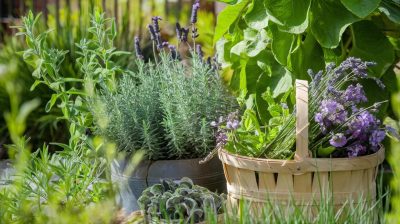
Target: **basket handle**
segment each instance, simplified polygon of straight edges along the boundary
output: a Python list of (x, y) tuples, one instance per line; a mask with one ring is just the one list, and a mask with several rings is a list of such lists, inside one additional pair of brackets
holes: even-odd
[(308, 128), (309, 124), (308, 117), (308, 81), (304, 80), (300, 80), (296, 79), (295, 83), (296, 93), (296, 145), (295, 160), (300, 161), (306, 158), (310, 157), (308, 149)]

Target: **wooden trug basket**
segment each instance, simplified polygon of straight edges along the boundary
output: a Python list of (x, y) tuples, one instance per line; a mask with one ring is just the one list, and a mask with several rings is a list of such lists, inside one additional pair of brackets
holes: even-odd
[(308, 149), (308, 82), (303, 80), (296, 80), (296, 150), (294, 160), (283, 160), (255, 158), (231, 154), (223, 149), (219, 150), (219, 157), (222, 162), (227, 183), (228, 199), (228, 207), (236, 207), (241, 199), (250, 203), (251, 211), (265, 207), (266, 203), (277, 202), (284, 204), (295, 203), (296, 205), (312, 207), (318, 205), (330, 196), (335, 208), (340, 209), (344, 204), (357, 203), (363, 201), (375, 200), (376, 192), (376, 178), (378, 165), (384, 160), (385, 154), (383, 146), (378, 152), (373, 154), (354, 158), (311, 158)]

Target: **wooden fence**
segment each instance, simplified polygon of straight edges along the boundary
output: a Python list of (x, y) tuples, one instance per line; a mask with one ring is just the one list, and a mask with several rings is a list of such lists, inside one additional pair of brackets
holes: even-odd
[[(10, 33), (9, 25), (15, 24), (23, 14), (24, 15), (29, 9), (36, 13), (41, 12), (46, 22), (49, 15), (49, 8), (51, 13), (53, 13), (58, 27), (60, 23), (60, 11), (62, 10), (69, 9), (66, 11), (81, 10), (88, 10), (82, 6), (84, 5), (95, 6), (101, 6), (108, 16), (114, 17), (117, 23), (122, 19), (123, 19), (124, 13), (133, 14), (131, 13), (142, 14), (145, 8), (153, 12), (155, 8), (160, 9), (163, 11), (161, 15), (166, 17), (173, 16), (179, 18), (181, 13), (186, 13), (190, 14), (190, 5), (193, 4), (194, 0), (0, 0), (0, 39), (6, 33)], [(140, 17), (135, 19), (131, 16), (127, 16), (124, 21), (127, 25), (132, 24), (134, 19), (140, 36), (143, 25), (137, 23), (143, 23), (143, 18)], [(213, 1), (201, 1), (203, 11), (204, 9), (215, 14), (218, 9)], [(135, 12), (128, 11), (134, 7)], [(185, 7), (186, 11), (181, 10)]]

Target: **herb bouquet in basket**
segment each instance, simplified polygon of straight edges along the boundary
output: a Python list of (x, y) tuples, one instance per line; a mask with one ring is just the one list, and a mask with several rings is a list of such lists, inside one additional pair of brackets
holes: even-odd
[[(384, 149), (381, 144), (390, 128), (383, 125), (376, 113), (384, 102), (373, 103), (372, 106), (366, 106), (368, 101), (361, 81), (368, 79), (367, 72), (369, 67), (375, 64), (371, 62), (364, 62), (359, 59), (350, 57), (336, 67), (332, 64), (327, 66), (325, 72), (321, 71), (315, 74), (309, 71), (312, 80), (309, 86), (307, 81), (296, 80), (295, 91), (296, 102), (293, 110), (288, 107), (291, 93), (285, 94), (277, 104), (267, 91), (262, 97), (268, 102), (268, 110), (272, 118), (265, 124), (259, 122), (253, 107), (246, 108), (240, 120), (238, 112), (233, 113), (212, 123), (216, 128), (219, 150), (219, 157), (223, 163), (227, 183), (229, 204), (234, 207), (242, 199), (249, 201), (252, 207), (256, 209), (264, 206), (271, 201), (286, 203), (292, 202), (307, 207), (317, 206), (326, 198), (330, 197), (336, 208), (342, 207), (350, 201), (357, 202), (374, 200), (376, 193), (376, 186), (375, 182), (378, 166), (384, 159)], [(379, 79), (373, 79), (381, 88), (385, 87)]]

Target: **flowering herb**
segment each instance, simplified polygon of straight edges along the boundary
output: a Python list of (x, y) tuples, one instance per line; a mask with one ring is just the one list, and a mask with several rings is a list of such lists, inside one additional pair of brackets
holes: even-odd
[[(292, 110), (290, 113), (286, 101), (294, 91), (289, 91), (280, 98), (280, 102), (277, 103), (268, 89), (262, 96), (269, 104), (268, 108), (271, 118), (266, 125), (261, 125), (261, 121), (257, 117), (255, 109), (257, 109), (252, 106), (256, 104), (247, 102), (243, 114), (239, 120), (239, 111), (231, 112), (226, 118), (221, 117), (216, 121), (212, 122), (211, 126), (216, 128), (215, 136), (217, 143), (217, 148), (223, 148), (232, 153), (255, 157), (280, 158), (282, 159), (292, 157), (294, 153), (293, 147), (295, 140), (295, 127), (294, 129), (295, 117)], [(249, 98), (255, 100), (254, 94)], [(282, 108), (282, 104), (287, 106)]]
[(145, 59), (144, 58), (143, 53), (142, 55), (142, 51), (140, 47), (140, 42), (139, 37), (136, 36), (135, 39), (135, 49), (136, 57), (141, 60)]
[(155, 41), (156, 39), (156, 35), (153, 25), (149, 24), (148, 27), (150, 35), (151, 40)]
[[(337, 67), (333, 64), (328, 64), (325, 71), (320, 71), (314, 74), (310, 69), (309, 73), (312, 79), (309, 90), (310, 136), (309, 148), (314, 157), (353, 157), (365, 155), (377, 152), (380, 147), (388, 131), (392, 136), (399, 136), (393, 128), (383, 126), (381, 121), (374, 114), (383, 102), (378, 102), (368, 107), (363, 106), (368, 102), (363, 86), (359, 83), (360, 79), (368, 79), (368, 68), (376, 64), (371, 62), (365, 62), (357, 58), (350, 57), (344, 61)], [(261, 123), (254, 107), (254, 96), (250, 95), (246, 103), (246, 109), (239, 120), (237, 112), (229, 115), (226, 119), (221, 118), (211, 124), (217, 128), (216, 134), (217, 145), (233, 153), (256, 157), (263, 157), (277, 159), (287, 159), (293, 157), (295, 150), (295, 113), (292, 109), (289, 114), (291, 106), (287, 104), (286, 100), (292, 91), (287, 92), (278, 104), (268, 90), (261, 96), (268, 104), (268, 111), (271, 118), (265, 123)], [(380, 87), (384, 87), (378, 79), (374, 79)]]
[(199, 0), (196, 0), (192, 7), (191, 19), (190, 20), (191, 24), (195, 24), (197, 23), (197, 19), (198, 11), (200, 7), (200, 5)]
[(181, 30), (182, 34), (181, 38), (182, 42), (186, 42), (188, 41), (189, 29), (190, 28), (182, 28)]
[(178, 41), (181, 42), (182, 40), (182, 29), (179, 23), (177, 21), (176, 26), (176, 33)]
[(197, 44), (196, 47), (196, 52), (200, 59), (203, 59), (204, 56), (201, 45), (199, 44)]
[[(378, 151), (381, 143), (386, 135), (385, 128), (381, 125), (381, 121), (373, 114), (383, 102), (376, 103), (370, 107), (364, 108), (362, 104), (368, 101), (364, 91), (363, 86), (359, 83), (360, 79), (364, 79), (368, 78), (368, 68), (376, 64), (372, 62), (365, 62), (357, 58), (349, 57), (336, 68), (331, 64), (327, 66), (325, 74), (321, 71), (315, 74), (311, 70), (309, 73), (312, 79), (310, 86), (310, 111), (312, 120), (310, 121), (311, 133), (310, 150), (319, 156), (350, 157), (361, 156)], [(378, 79), (374, 79), (380, 87), (385, 88)]]
[(177, 51), (175, 46), (173, 45), (169, 45), (168, 48), (170, 49), (171, 55), (172, 58), (175, 59), (179, 60), (180, 58), (180, 57)]

